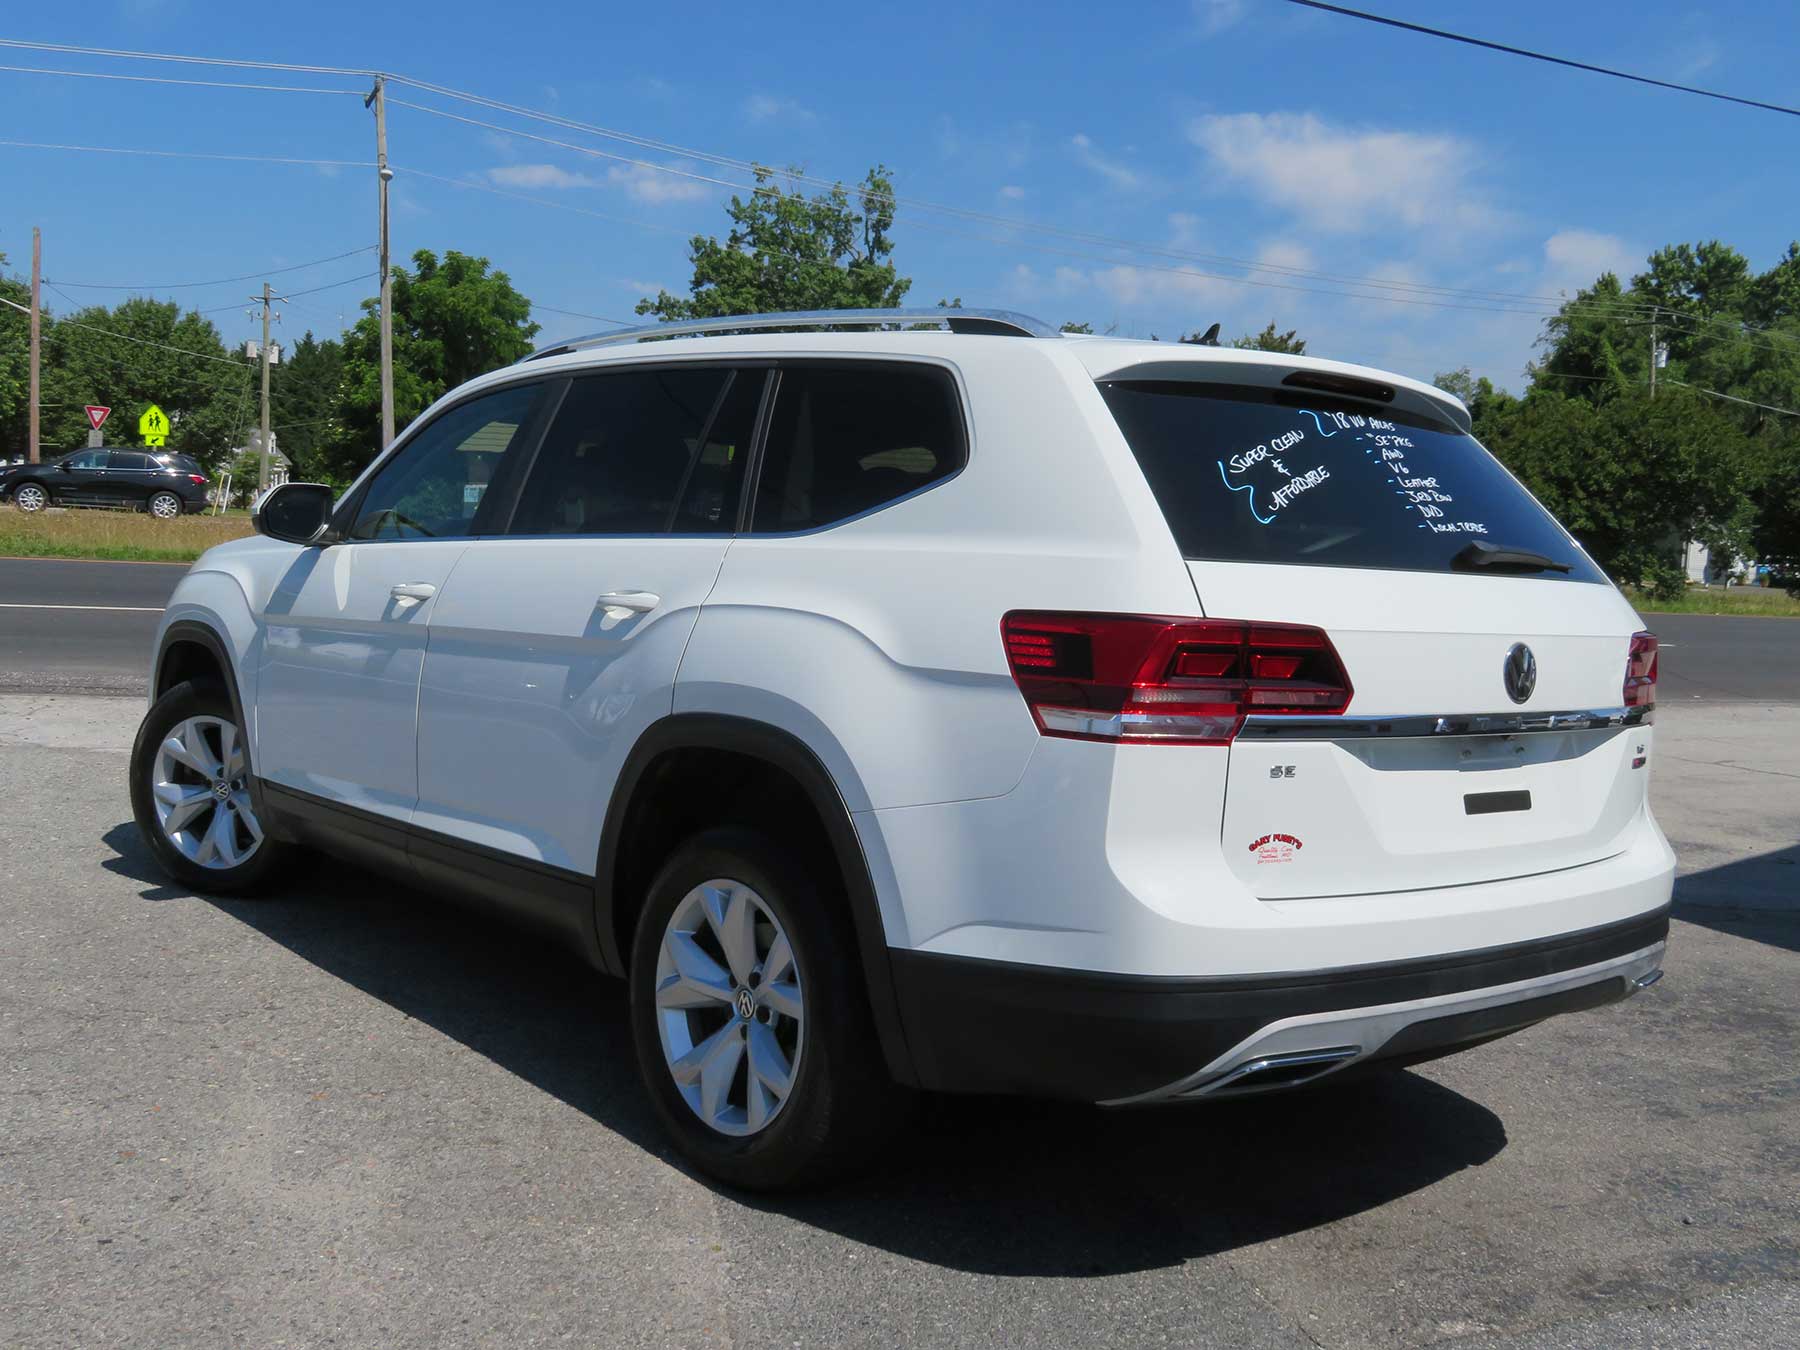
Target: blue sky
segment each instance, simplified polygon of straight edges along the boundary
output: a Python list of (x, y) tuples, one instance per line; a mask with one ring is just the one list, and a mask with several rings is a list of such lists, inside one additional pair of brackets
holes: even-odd
[[(1480, 296), (1417, 291), (1422, 286), (1539, 297), (1571, 292), (1606, 267), (1632, 271), (1654, 246), (1720, 237), (1766, 268), (1800, 229), (1800, 120), (1522, 61), (1264, 0), (1113, 6), (1047, 4), (496, 6), (452, 0), (241, 6), (179, 0), (10, 8), (0, 37), (388, 70), (690, 149), (855, 181), (875, 161), (891, 166), (900, 195), (1160, 248), (1130, 255), (1078, 240), (901, 206), (895, 256), (919, 304), (945, 296), (1166, 338), (1219, 320), (1227, 336), (1275, 322), (1299, 329), (1316, 354), (1367, 361), (1423, 377), (1465, 364), (1516, 390), (1541, 320)], [(394, 107), (390, 119), (396, 260), (421, 247), (485, 254), (540, 306), (622, 319), (656, 285), (685, 290), (687, 236), (722, 231), (728, 188)], [(129, 294), (72, 283), (174, 284), (290, 266), (373, 242), (374, 170), (0, 147), (0, 246), (16, 271), (28, 264), (32, 224), (45, 230), (45, 273), (83, 304)], [(0, 139), (305, 159), (372, 160), (372, 121), (355, 97), (111, 82), (0, 71)], [(1494, 5), (1370, 0), (1386, 14), (1790, 105), (1800, 102), (1800, 30), (1787, 6), (1736, 0), (1706, 8), (1648, 0)], [(355, 80), (139, 64), (0, 48), (0, 64), (349, 88)], [(394, 97), (702, 175), (742, 182), (744, 175), (670, 151), (646, 151), (396, 88)], [(333, 332), (372, 288), (361, 282), (294, 297), (284, 333)], [(213, 313), (228, 341), (253, 331), (239, 303), (252, 283), (153, 291)], [(369, 254), (274, 277), (299, 292), (374, 271)], [(1171, 271), (1245, 273), (1194, 254), (1264, 263), (1260, 285)], [(545, 340), (607, 325), (542, 310)], [(1346, 296), (1341, 285), (1297, 272), (1374, 279), (1398, 288)]]

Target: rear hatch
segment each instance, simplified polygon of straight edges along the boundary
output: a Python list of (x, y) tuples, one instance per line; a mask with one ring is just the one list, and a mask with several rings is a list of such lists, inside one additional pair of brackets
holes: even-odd
[[(1534, 874), (1594, 862), (1621, 851), (1644, 803), (1648, 734), (1642, 705), (1621, 714), (1638, 617), (1574, 541), (1442, 406), (1419, 393), (1325, 376), (1340, 389), (1166, 378), (1155, 378), (1109, 377), (1100, 386), (1183, 552), (1205, 616), (1320, 628), (1335, 649), (1353, 693), (1339, 714), (1251, 716), (1233, 740), (1221, 829), (1225, 856), (1253, 893), (1272, 900), (1451, 886)], [(1654, 685), (1633, 690), (1645, 703)]]

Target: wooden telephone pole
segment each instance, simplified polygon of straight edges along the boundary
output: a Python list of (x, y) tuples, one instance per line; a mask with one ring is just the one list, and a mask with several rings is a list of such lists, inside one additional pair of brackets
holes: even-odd
[(260, 296), (251, 296), (252, 303), (261, 302), (262, 336), (260, 352), (261, 395), (258, 488), (259, 494), (269, 486), (271, 454), (271, 430), (270, 373), (272, 352), (270, 331), (272, 302), (283, 299), (272, 295), (270, 284), (265, 281)]
[(364, 105), (372, 107), (375, 115), (378, 177), (378, 250), (380, 274), (379, 352), (381, 399), (381, 447), (384, 451), (395, 438), (395, 419), (393, 395), (393, 369), (389, 224), (389, 187), (393, 174), (387, 163), (385, 112), (385, 78), (377, 74), (372, 91)]
[(28, 458), (31, 463), (40, 463), (40, 346), (41, 284), (41, 231), (35, 226), (32, 233), (32, 267), (29, 326), (29, 417)]

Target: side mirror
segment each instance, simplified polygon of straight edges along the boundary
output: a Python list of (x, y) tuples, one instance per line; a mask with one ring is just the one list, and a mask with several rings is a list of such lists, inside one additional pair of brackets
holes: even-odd
[(57, 462), (55, 466), (56, 470), (63, 473), (71, 472), (71, 467), (69, 461), (65, 459)]
[(322, 544), (330, 541), (320, 537), (326, 530), (334, 502), (334, 491), (327, 485), (289, 482), (278, 486), (268, 492), (252, 507), (251, 522), (256, 531), (270, 538), (303, 545)]

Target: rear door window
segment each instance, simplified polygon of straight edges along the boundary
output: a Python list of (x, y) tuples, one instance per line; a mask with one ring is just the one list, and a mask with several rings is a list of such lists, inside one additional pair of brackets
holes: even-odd
[(157, 467), (149, 455), (141, 453), (112, 451), (108, 454), (107, 465), (110, 469), (140, 472), (148, 472)]
[(1533, 577), (1603, 582), (1605, 576), (1571, 542), (1563, 530), (1474, 438), (1444, 421), (1279, 390), (1174, 381), (1105, 381), (1099, 387), (1187, 559), (1443, 572), (1455, 570), (1473, 541), (1534, 553), (1571, 565), (1569, 572), (1531, 571)]
[(562, 403), (525, 482), (509, 533), (528, 535), (614, 535), (730, 532), (736, 529), (739, 491), (766, 371), (674, 366), (625, 370), (576, 378)]
[(820, 527), (870, 511), (949, 477), (965, 465), (968, 452), (955, 384), (946, 371), (921, 364), (842, 363), (782, 367), (754, 505), (753, 530), (760, 532), (790, 532)]

